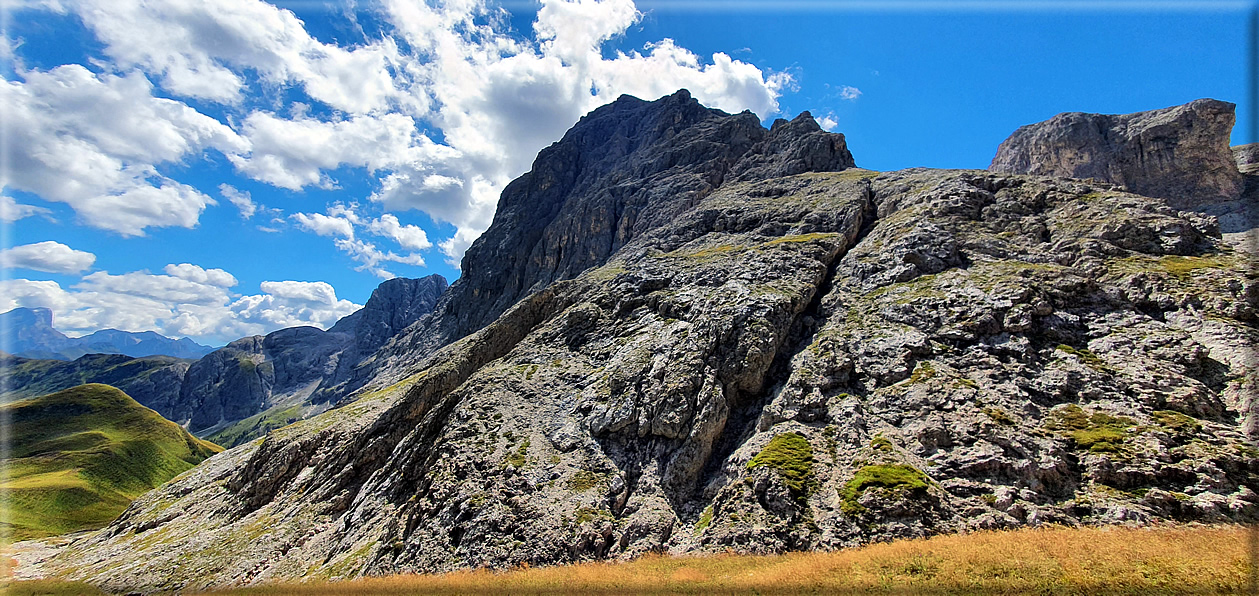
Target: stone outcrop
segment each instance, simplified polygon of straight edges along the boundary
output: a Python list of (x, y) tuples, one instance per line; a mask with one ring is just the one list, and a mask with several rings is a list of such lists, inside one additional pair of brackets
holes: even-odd
[(1209, 99), (1201, 99), (1191, 103), (1159, 110), (1121, 115), (1088, 114), (1075, 112), (1060, 114), (1046, 121), (1021, 127), (1002, 143), (989, 169), (994, 172), (1056, 176), (1095, 180), (1122, 185), (1132, 192), (1167, 199), (1172, 206), (1182, 209), (1196, 209), (1210, 203), (1238, 199), (1243, 189), (1243, 182), (1229, 145), (1229, 136), (1235, 120), (1235, 104)]
[[(835, 548), (933, 533), (1039, 525), (1259, 520), (1255, 345), (1259, 286), (1252, 256), (1226, 248), (1216, 219), (1102, 182), (1020, 174), (920, 169), (881, 173), (857, 169), (837, 142), (801, 118), (766, 131), (747, 116), (706, 110), (681, 92), (651, 103), (625, 98), (590, 113), (504, 192), (494, 224), (464, 258), (464, 276), (422, 317), (358, 368), (364, 387), (331, 410), (225, 452), (141, 499), (109, 527), (76, 541), (46, 568), (113, 589), (188, 589), (294, 578), (327, 578), (630, 557), (649, 552), (769, 552)], [(752, 170), (779, 177), (743, 179)]]

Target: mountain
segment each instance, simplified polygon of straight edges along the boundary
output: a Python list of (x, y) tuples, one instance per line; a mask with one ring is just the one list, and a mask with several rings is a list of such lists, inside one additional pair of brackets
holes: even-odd
[(0, 402), (39, 396), (60, 391), (84, 384), (97, 383), (110, 385), (123, 391), (147, 407), (162, 412), (169, 411), (170, 401), (179, 395), (180, 386), (191, 362), (167, 356), (153, 356), (138, 358), (117, 354), (88, 354), (71, 361), (25, 358), (0, 355), (0, 366), (6, 374), (6, 392), (0, 395)]
[[(440, 274), (418, 279), (397, 278), (381, 283), (362, 309), (343, 318), (327, 332), (313, 327), (286, 328), (263, 336), (244, 337), (193, 361), (163, 356), (133, 357), (116, 354), (87, 354), (70, 361), (0, 356), (7, 377), (6, 391), (0, 401), (35, 396), (86, 383), (105, 383), (124, 390), (142, 404), (214, 442), (230, 446), (261, 436), (271, 430), (328, 409), (341, 384), (354, 377), (356, 367), (394, 336), (432, 310), (447, 286)], [(52, 314), (45, 309), (16, 309), (5, 315), (23, 323), (19, 332), (32, 336), (42, 329), (58, 334), (48, 326)], [(145, 336), (108, 330), (82, 337)]]
[[(229, 450), (140, 499), (110, 526), (74, 543), (45, 564), (48, 571), (118, 590), (182, 590), (292, 578), (328, 578), (631, 557), (650, 552), (775, 552), (837, 548), (902, 537), (1022, 526), (1139, 524), (1167, 521), (1244, 522), (1259, 519), (1255, 346), (1259, 283), (1246, 243), (1225, 238), (1215, 215), (1170, 207), (1166, 198), (1136, 194), (1143, 178), (1163, 176), (1166, 163), (1125, 170), (1122, 183), (1000, 171), (913, 169), (882, 173), (856, 168), (842, 135), (822, 132), (807, 113), (764, 130), (753, 115), (708, 110), (682, 91), (653, 102), (624, 97), (587, 115), (503, 192), (492, 226), (465, 254), (462, 274), (433, 308), (354, 367), (330, 410)], [(1171, 141), (1211, 129), (1213, 148), (1229, 134), (1209, 109), (1173, 121)], [(1079, 151), (1086, 161), (1122, 148)], [(1195, 209), (1213, 210), (1211, 200), (1194, 197)]]
[(381, 283), (360, 310), (341, 319), (326, 332), (312, 327), (296, 327), (238, 340), (194, 363), (186, 374), (179, 398), (180, 408), (171, 412), (172, 419), (188, 421), (189, 429), (230, 447), (263, 435), (268, 431), (328, 409), (339, 395), (343, 385), (353, 378), (359, 366), (392, 337), (431, 311), (447, 287), (444, 277), (433, 275), (419, 279), (396, 278)]
[(129, 332), (112, 329), (101, 330), (78, 338), (69, 338), (52, 327), (53, 317), (51, 310), (44, 308), (17, 308), (0, 315), (0, 329), (5, 329), (8, 336), (4, 338), (4, 344), (12, 354), (29, 358), (71, 360), (87, 354), (122, 354), (133, 357), (162, 356), (190, 359), (200, 358), (214, 349), (197, 343), (187, 338), (172, 339), (153, 332)]
[(158, 486), (223, 449), (196, 438), (111, 386), (89, 383), (58, 392), (0, 406), (9, 427), (11, 442), (3, 464), (8, 471), (3, 487), (7, 497), (0, 506), (6, 509), (0, 519), (8, 520), (7, 534), (18, 540), (101, 527), (121, 513), (134, 498)]

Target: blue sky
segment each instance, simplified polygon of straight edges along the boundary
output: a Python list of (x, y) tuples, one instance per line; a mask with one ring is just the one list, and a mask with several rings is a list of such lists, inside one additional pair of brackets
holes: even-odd
[(493, 2), (392, 0), (349, 2), (221, 0), (206, 7), (178, 0), (26, 0), (7, 6), (3, 47), (5, 126), (0, 219), (4, 220), (0, 309), (39, 305), (54, 309), (58, 328), (76, 335), (108, 327), (187, 336), (211, 345), (300, 323), (325, 327), (361, 305), (380, 281), (391, 276), (458, 275), (457, 259), (490, 221), (498, 191), (583, 113), (626, 92), (650, 99), (685, 86), (704, 103), (730, 111), (753, 110), (766, 122), (808, 110), (826, 127), (844, 134), (859, 166), (883, 171), (913, 166), (986, 168), (997, 146), (1014, 128), (1066, 111), (1127, 113), (1212, 97), (1239, 104), (1233, 144), (1255, 142), (1247, 58), (1251, 2), (754, 2), (567, 0)]

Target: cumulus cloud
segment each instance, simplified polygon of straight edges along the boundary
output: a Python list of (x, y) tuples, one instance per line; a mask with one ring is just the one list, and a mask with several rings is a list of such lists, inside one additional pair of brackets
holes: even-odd
[[(582, 114), (625, 93), (651, 100), (685, 87), (702, 103), (732, 112), (751, 110), (764, 119), (778, 111), (778, 96), (792, 81), (786, 73), (771, 73), (721, 52), (702, 57), (666, 38), (633, 51), (608, 53), (607, 46), (642, 17), (632, 0), (542, 0), (530, 39), (512, 30), (508, 13), (481, 0), (434, 2), (381, 0), (382, 32), (352, 47), (321, 43), (292, 12), (255, 0), (225, 0), (209, 4), (167, 0), (83, 0), (63, 5), (78, 15), (100, 42), (116, 74), (93, 75), (80, 67), (70, 88), (114, 88), (128, 100), (77, 110), (109, 130), (98, 136), (87, 121), (61, 123), (53, 116), (69, 108), (41, 98), (30, 76), (3, 100), (31, 104), (19, 91), (45, 101), (32, 111), (48, 121), (29, 127), (58, 143), (26, 161), (42, 161), (35, 174), (12, 183), (50, 200), (70, 202), (85, 220), (128, 235), (155, 225), (193, 225), (211, 199), (193, 188), (159, 175), (154, 165), (207, 149), (221, 150), (240, 173), (283, 189), (336, 188), (331, 172), (346, 167), (366, 170), (379, 186), (367, 199), (391, 211), (416, 209), (455, 227), (455, 234), (436, 243), (452, 263), (491, 222), (501, 188), (527, 170), (536, 152), (561, 136)], [(149, 80), (145, 73), (171, 93), (241, 108), (230, 128), (173, 100), (154, 98)], [(106, 143), (101, 138), (128, 140), (122, 125), (98, 116), (120, 110), (149, 129), (140, 136), (161, 138), (151, 151), (134, 142)], [(290, 103), (295, 91), (328, 109), (259, 110), (240, 100), (256, 95)], [(381, 223), (372, 231), (411, 251), (434, 244), (426, 236)], [(366, 262), (383, 261), (340, 227), (335, 236)], [(67, 185), (56, 185), (46, 172), (68, 170)], [(249, 204), (220, 189), (248, 218)], [(329, 222), (297, 218), (310, 231)], [(413, 253), (396, 259), (420, 261)]]
[(850, 86), (842, 86), (839, 92), (840, 98), (844, 100), (853, 101), (860, 97), (863, 93), (858, 88)]
[(349, 220), (341, 217), (335, 217), (317, 213), (296, 213), (291, 216), (301, 228), (321, 236), (328, 236), (348, 238), (352, 238), (354, 234), (353, 225)]
[(375, 234), (392, 239), (404, 248), (415, 251), (431, 248), (432, 244), (428, 239), (425, 230), (413, 225), (401, 225), (397, 217), (391, 214), (386, 213), (376, 220), (370, 222), (367, 226), (368, 230)]
[(181, 264), (169, 264), (163, 269), (168, 275), (194, 283), (203, 284), (224, 288), (230, 288), (239, 284), (236, 278), (225, 270), (216, 268), (206, 269), (194, 264), (183, 263)]
[(833, 114), (828, 114), (821, 117), (815, 117), (815, 120), (821, 128), (827, 131), (833, 131), (838, 124), (837, 120)]
[[(425, 266), (425, 260), (417, 251), (428, 249), (433, 246), (424, 230), (414, 225), (403, 225), (395, 215), (386, 213), (375, 219), (360, 215), (356, 204), (336, 203), (329, 207), (326, 214), (314, 213), (298, 213), (291, 216), (301, 229), (323, 236), (334, 237), (334, 245), (359, 265), (355, 269), (359, 271), (369, 271), (380, 278), (389, 279), (397, 276), (381, 265), (390, 262), (421, 267)], [(356, 237), (356, 230), (391, 240), (407, 252), (403, 254), (381, 250), (375, 244)]]
[(333, 287), (324, 282), (266, 281), (261, 283), (259, 294), (237, 295), (228, 290), (238, 282), (231, 274), (220, 269), (206, 269), (187, 263), (167, 265), (164, 275), (140, 271), (114, 275), (104, 272), (91, 273), (68, 289), (53, 281), (22, 279), (0, 280), (0, 309), (7, 310), (21, 306), (49, 308), (53, 311), (58, 329), (73, 334), (111, 328), (133, 331), (155, 331), (170, 336), (190, 336), (207, 343), (224, 343), (243, 336), (261, 334), (290, 326), (311, 325), (325, 329), (362, 306), (337, 298)]
[(24, 218), (36, 215), (49, 215), (52, 213), (48, 209), (41, 207), (18, 203), (15, 199), (7, 195), (0, 194), (0, 222), (7, 223), (12, 223)]
[(396, 87), (389, 72), (398, 60), (398, 47), (388, 38), (358, 48), (345, 48), (320, 42), (308, 34), (303, 23), (291, 12), (257, 0), (220, 0), (211, 3), (176, 0), (79, 0), (67, 6), (79, 15), (105, 47), (104, 52), (121, 68), (138, 67), (159, 77), (163, 87), (184, 96), (229, 103), (238, 102), (246, 90), (245, 70), (254, 72), (265, 82), (277, 85), (292, 84), (300, 86), (311, 98), (343, 111), (361, 113), (381, 110), (394, 102), (414, 102)]
[(46, 200), (68, 203), (86, 224), (131, 236), (143, 234), (146, 227), (196, 225), (201, 212), (214, 201), (196, 189), (160, 174), (155, 165), (174, 161), (209, 148), (236, 153), (247, 151), (247, 141), (223, 124), (177, 101), (152, 96), (152, 84), (140, 73), (96, 75), (80, 65), (65, 65), (46, 71), (19, 71), (22, 80), (0, 82), (0, 103), (6, 106), (6, 151), (8, 159), (0, 185), (33, 193)]
[(55, 273), (76, 274), (90, 268), (97, 258), (90, 252), (76, 250), (55, 241), (45, 241), (0, 250), (0, 267), (11, 269), (18, 268)]

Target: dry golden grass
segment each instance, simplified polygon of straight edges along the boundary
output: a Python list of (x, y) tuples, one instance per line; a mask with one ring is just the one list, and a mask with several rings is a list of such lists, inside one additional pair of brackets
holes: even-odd
[(649, 556), (627, 563), (595, 563), (496, 572), (482, 571), (384, 577), (332, 583), (280, 584), (213, 592), (240, 595), (511, 594), (702, 594), (868, 593), (891, 594), (1132, 594), (1247, 593), (1249, 568), (1248, 528), (1237, 526), (1209, 527), (1115, 528), (1054, 528), (946, 536), (881, 544), (832, 553), (796, 553), (779, 556), (748, 556), (726, 555), (690, 557)]
[(1050, 594), (1244, 593), (1248, 584), (1249, 560), (1247, 529), (1239, 526), (1212, 527), (1128, 528), (1056, 528), (946, 536), (882, 544), (832, 553), (796, 553), (779, 556), (747, 556), (725, 555), (698, 557), (649, 556), (627, 563), (596, 563), (496, 572), (483, 571), (385, 577), (326, 584), (283, 584), (220, 592), (241, 595), (504, 594), (663, 594), (875, 593)]

